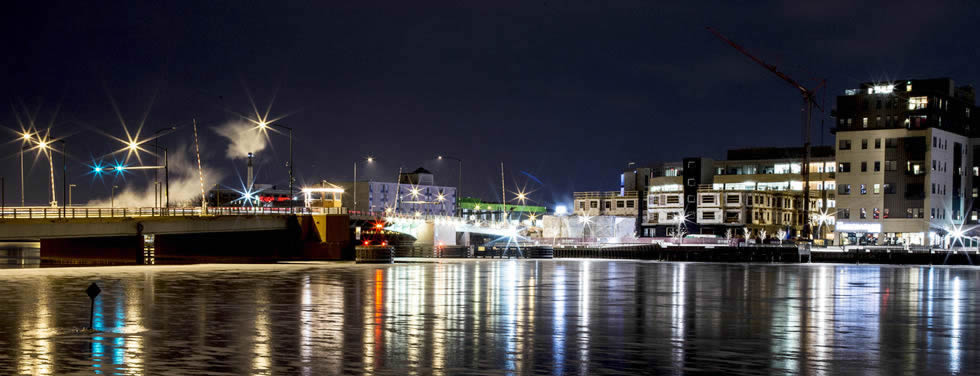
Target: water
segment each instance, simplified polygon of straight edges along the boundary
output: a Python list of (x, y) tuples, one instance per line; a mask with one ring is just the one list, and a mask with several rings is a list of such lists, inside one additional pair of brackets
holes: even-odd
[[(326, 264), (165, 266), (0, 270), (0, 374), (290, 374), (309, 375), (350, 374), (721, 374), (978, 374), (978, 307), (973, 298), (980, 276), (974, 268), (831, 265), (759, 265), (556, 260), (552, 261), (470, 260), (457, 262), (384, 265)], [(104, 289), (95, 306), (95, 333), (86, 332), (90, 302), (83, 290), (94, 280)]]

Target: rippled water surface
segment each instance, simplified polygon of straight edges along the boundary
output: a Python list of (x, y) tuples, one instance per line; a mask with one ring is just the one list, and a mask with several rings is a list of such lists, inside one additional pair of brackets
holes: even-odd
[[(552, 260), (471, 260), (455, 262), (383, 265), (319, 264), (181, 266), (0, 270), (0, 374), (388, 374), (393, 375), (464, 374), (919, 374), (980, 373), (977, 291), (980, 275), (974, 268), (857, 266), (851, 265), (754, 265)], [(104, 289), (94, 306), (94, 332), (86, 331), (90, 306), (84, 289), (94, 280)]]

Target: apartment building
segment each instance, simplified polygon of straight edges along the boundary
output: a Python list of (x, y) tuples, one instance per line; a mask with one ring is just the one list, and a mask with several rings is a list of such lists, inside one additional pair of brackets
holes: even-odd
[(586, 192), (574, 192), (574, 203), (575, 213), (592, 216), (603, 215), (630, 217), (634, 217), (638, 214), (639, 196), (636, 191), (590, 191)]
[(718, 161), (702, 158), (696, 159), (698, 163), (687, 165), (691, 158), (685, 159), (680, 166), (695, 168), (692, 172), (677, 171), (675, 176), (650, 177), (648, 198), (648, 210), (643, 232), (644, 236), (670, 236), (681, 227), (688, 233), (725, 235), (731, 228), (733, 234), (744, 235), (744, 229), (748, 227), (752, 236), (759, 236), (761, 230), (773, 235), (782, 229), (790, 236), (795, 236), (802, 228), (803, 224), (809, 217), (818, 237), (831, 232), (829, 226), (818, 226), (817, 218), (823, 218), (824, 222), (831, 221), (826, 212), (835, 205), (835, 164), (833, 147), (814, 147), (811, 152), (810, 172), (811, 206), (810, 217), (802, 213), (802, 191), (803, 185), (802, 168), (803, 150), (799, 148), (757, 148), (729, 150), (726, 160)]
[(969, 154), (973, 148), (970, 135), (977, 131), (975, 117), (975, 96), (972, 86), (957, 87), (950, 78), (865, 83), (837, 98), (836, 118), (837, 202), (835, 237), (842, 244), (917, 245), (941, 246), (947, 243), (950, 232), (963, 224), (965, 212), (970, 207), (963, 194), (971, 183), (973, 169), (968, 168)]

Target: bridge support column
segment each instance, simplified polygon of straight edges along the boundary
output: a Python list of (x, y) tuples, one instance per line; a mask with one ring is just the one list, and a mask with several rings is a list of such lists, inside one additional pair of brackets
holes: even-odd
[(435, 247), (440, 245), (449, 246), (458, 244), (454, 225), (450, 224), (438, 223), (434, 221), (426, 221), (417, 228), (416, 240), (413, 246), (422, 250), (427, 255), (431, 253)]
[(471, 244), (470, 233), (468, 232), (459, 232), (461, 233), (457, 233), (457, 237), (456, 242), (457, 245), (470, 246)]
[(350, 223), (350, 216), (343, 215), (311, 214), (313, 215), (298, 217), (303, 234), (303, 241), (302, 258), (312, 260), (349, 260), (354, 259), (352, 241), (353, 236)]

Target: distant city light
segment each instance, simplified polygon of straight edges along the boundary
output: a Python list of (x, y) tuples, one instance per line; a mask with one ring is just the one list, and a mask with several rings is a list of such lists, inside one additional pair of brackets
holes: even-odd
[(555, 208), (555, 214), (558, 215), (565, 215), (568, 213), (568, 209), (567, 208), (565, 205), (557, 205)]

